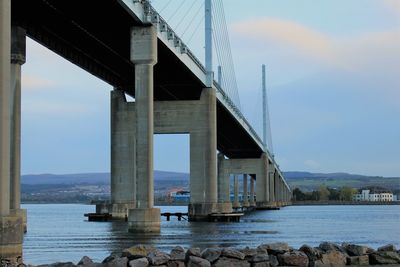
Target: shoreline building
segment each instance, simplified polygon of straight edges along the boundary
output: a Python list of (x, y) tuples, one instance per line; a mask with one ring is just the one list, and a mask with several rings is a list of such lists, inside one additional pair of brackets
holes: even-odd
[(367, 201), (386, 202), (390, 202), (394, 201), (394, 198), (393, 193), (388, 190), (378, 189), (361, 189), (357, 194), (353, 194), (353, 201)]

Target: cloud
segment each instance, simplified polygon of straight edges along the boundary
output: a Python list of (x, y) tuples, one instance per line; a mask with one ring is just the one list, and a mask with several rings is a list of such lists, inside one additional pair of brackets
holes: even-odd
[(25, 74), (23, 75), (22, 76), (22, 86), (25, 91), (25, 89), (30, 90), (42, 90), (47, 89), (55, 85), (54, 84), (52, 81), (48, 80), (38, 77), (30, 75)]
[(393, 59), (391, 63), (399, 65), (400, 52), (398, 48), (400, 44), (400, 29), (382, 32), (371, 32), (355, 36), (347, 37), (342, 37), (330, 36), (315, 30), (302, 24), (291, 21), (272, 18), (261, 18), (261, 19), (245, 21), (234, 24), (232, 28), (235, 34), (239, 34), (244, 38), (249, 39), (269, 45), (285, 46), (285, 48), (295, 52), (312, 61), (316, 61), (331, 67), (335, 67), (346, 70), (354, 70), (364, 67), (366, 62), (370, 65), (381, 57), (387, 58), (390, 55)]
[(386, 7), (388, 8), (391, 13), (400, 14), (400, 1), (398, 0), (384, 0), (383, 2)]
[(42, 99), (44, 100), (37, 99), (32, 100), (27, 100), (23, 102), (22, 108), (22, 112), (29, 114), (38, 114), (52, 116), (59, 116), (64, 114), (70, 116), (82, 115), (90, 110), (89, 106), (85, 105), (82, 103), (76, 103), (57, 101), (52, 101), (49, 99)]
[(329, 62), (335, 65), (340, 63), (336, 58), (336, 46), (333, 40), (329, 37), (317, 31), (295, 22), (271, 18), (261, 18), (261, 19), (245, 21), (234, 24), (232, 28), (234, 32), (239, 34), (248, 39), (268, 44), (274, 44), (278, 46), (283, 46), (287, 49), (294, 50), (302, 55), (318, 62)]
[(312, 169), (316, 169), (320, 168), (320, 164), (314, 160), (308, 159), (310, 160), (306, 160), (304, 163), (304, 165), (308, 168)]
[[(368, 88), (376, 95), (380, 94), (387, 101), (393, 102), (393, 99), (400, 99), (399, 81), (400, 73), (400, 27), (378, 32), (370, 32), (349, 36), (338, 36), (326, 34), (296, 22), (271, 18), (262, 18), (254, 20), (243, 21), (232, 25), (233, 33), (240, 43), (246, 43), (246, 47), (240, 47), (247, 50), (246, 55), (253, 61), (259, 58), (266, 58), (270, 63), (271, 68), (277, 70), (275, 74), (281, 75), (281, 80), (295, 73), (303, 73), (304, 77), (309, 76), (321, 71), (330, 72), (333, 77), (337, 73), (349, 73), (360, 87), (354, 89)], [(253, 55), (251, 51), (257, 51), (257, 55)]]

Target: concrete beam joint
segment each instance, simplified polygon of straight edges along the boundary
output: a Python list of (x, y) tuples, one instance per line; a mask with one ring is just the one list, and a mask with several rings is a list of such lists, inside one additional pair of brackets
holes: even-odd
[(157, 62), (157, 31), (156, 27), (152, 26), (148, 27), (132, 27), (131, 32), (131, 61), (135, 64), (146, 64), (155, 65)]
[(11, 35), (11, 63), (14, 64), (23, 65), (26, 61), (26, 31), (25, 29), (18, 26), (12, 26)]

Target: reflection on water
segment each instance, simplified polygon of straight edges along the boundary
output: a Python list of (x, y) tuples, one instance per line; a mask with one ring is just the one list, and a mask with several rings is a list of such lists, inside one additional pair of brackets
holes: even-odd
[[(240, 223), (192, 223), (185, 221), (178, 221), (174, 217), (168, 223), (163, 217), (161, 233), (157, 234), (135, 234), (127, 232), (127, 222), (88, 222), (82, 214), (94, 212), (95, 207), (86, 205), (67, 204), (47, 205), (23, 205), (28, 211), (28, 231), (24, 240), (24, 257), (26, 262), (33, 264), (46, 263), (60, 261), (70, 261), (77, 262), (84, 254), (99, 262), (114, 251), (120, 251), (135, 244), (151, 244), (162, 250), (168, 251), (176, 245), (187, 247), (195, 247), (228, 246), (232, 247), (257, 246), (262, 243), (281, 241), (287, 242), (294, 247), (298, 247), (303, 244), (316, 245), (323, 241), (340, 242), (349, 242), (368, 245), (375, 248), (383, 244), (392, 243), (400, 246), (400, 206), (299, 206), (287, 207), (277, 211), (259, 211), (246, 215)], [(186, 212), (188, 207), (161, 207), (163, 212)]]

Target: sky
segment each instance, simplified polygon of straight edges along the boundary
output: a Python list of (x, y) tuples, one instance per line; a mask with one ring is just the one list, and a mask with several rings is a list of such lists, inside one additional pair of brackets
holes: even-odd
[[(382, 176), (400, 176), (400, 0), (326, 0), (322, 1), (306, 0), (224, 0), (225, 12), (243, 113), (261, 134), (261, 64), (267, 64), (267, 86), (274, 153), (282, 171), (341, 172)], [(22, 87), (22, 174), (105, 172), (110, 171), (110, 114), (109, 96), (112, 87), (68, 62), (28, 38), (27, 43), (27, 63), (23, 66)], [(204, 46), (202, 0), (152, 0), (153, 4), (170, 23), (201, 61), (204, 56)], [(189, 135), (156, 135), (155, 140), (155, 170), (189, 172)]]

